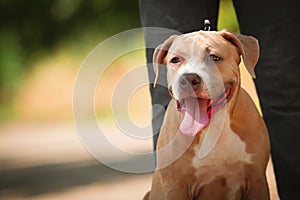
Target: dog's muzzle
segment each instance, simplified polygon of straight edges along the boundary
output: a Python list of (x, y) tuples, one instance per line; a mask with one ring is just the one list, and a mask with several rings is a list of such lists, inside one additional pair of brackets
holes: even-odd
[(177, 101), (177, 107), (178, 111), (182, 113), (183, 117), (180, 128), (181, 132), (187, 135), (194, 136), (208, 125), (211, 119), (213, 114), (225, 106), (231, 95), (232, 91), (232, 85), (228, 84), (222, 93), (213, 98), (208, 92), (204, 92), (203, 88), (205, 84), (202, 78), (198, 74), (194, 73), (185, 73), (180, 76), (176, 81), (175, 88), (177, 90), (172, 92), (172, 87), (168, 88), (171, 95), (175, 92), (175, 97), (173, 96)]

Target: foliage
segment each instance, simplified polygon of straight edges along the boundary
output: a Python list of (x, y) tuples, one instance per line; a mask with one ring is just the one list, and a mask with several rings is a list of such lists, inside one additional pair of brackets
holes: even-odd
[(0, 32), (0, 102), (9, 99), (20, 83), (23, 73), (28, 69), (29, 63), (35, 59), (52, 51), (58, 45), (66, 41), (78, 42), (78, 38), (94, 33), (105, 37), (127, 29), (138, 27), (140, 26), (139, 22), (138, 5), (137, 0), (124, 1), (116, 0), (53, 0), (31, 1), (7, 0), (2, 0), (0, 3), (0, 24), (1, 22)]

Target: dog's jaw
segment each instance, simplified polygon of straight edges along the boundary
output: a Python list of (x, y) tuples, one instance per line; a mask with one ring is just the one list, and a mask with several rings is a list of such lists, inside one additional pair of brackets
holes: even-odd
[(180, 129), (182, 133), (190, 136), (194, 136), (200, 132), (208, 126), (212, 118), (212, 116), (225, 106), (230, 100), (232, 93), (232, 87), (228, 87), (222, 94), (215, 98), (209, 99), (205, 99), (197, 97), (188, 97), (181, 100), (177, 100), (177, 110), (183, 114), (183, 119), (181, 124)]

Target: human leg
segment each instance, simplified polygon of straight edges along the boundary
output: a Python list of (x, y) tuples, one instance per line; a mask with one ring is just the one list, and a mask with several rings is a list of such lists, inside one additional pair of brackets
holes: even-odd
[(155, 76), (152, 65), (152, 59), (154, 48), (160, 44), (171, 35), (199, 30), (203, 28), (203, 20), (209, 18), (211, 21), (212, 29), (216, 29), (217, 23), (218, 6), (219, 4), (218, 0), (185, 0), (187, 1), (179, 0), (139, 0), (140, 9), (140, 13), (142, 25), (144, 27), (157, 27), (168, 28), (166, 29), (145, 29), (146, 56), (147, 60), (147, 65), (150, 84), (150, 90), (152, 102), (152, 122), (154, 145), (154, 149), (156, 149), (156, 145), (161, 125), (163, 120), (164, 114), (170, 100), (170, 97), (166, 85), (166, 70), (164, 67), (162, 70), (159, 84), (157, 88), (153, 88)]
[(298, 182), (300, 178), (300, 155), (298, 151), (298, 147), (300, 140), (300, 69), (299, 65), (300, 59), (300, 40), (299, 33), (300, 29), (299, 25), (300, 17), (296, 1), (290, 2), (285, 2), (277, 0), (268, 0), (264, 1), (252, 0), (253, 1), (234, 0), (234, 3), (240, 27), (241, 33), (252, 35), (258, 38), (261, 48), (260, 59), (256, 67), (256, 84), (264, 117), (269, 131), (271, 143), (271, 151), (279, 194), (282, 200), (291, 199), (298, 199)]

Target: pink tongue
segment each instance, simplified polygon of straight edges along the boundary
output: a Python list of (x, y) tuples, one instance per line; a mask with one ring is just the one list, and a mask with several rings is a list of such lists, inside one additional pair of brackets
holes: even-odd
[(182, 133), (190, 136), (194, 136), (204, 128), (209, 122), (208, 114), (207, 113), (207, 100), (199, 100), (195, 98), (187, 98), (186, 100), (185, 98), (185, 103), (183, 106), (183, 110), (185, 110), (183, 119), (180, 126), (180, 129)]

